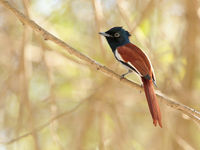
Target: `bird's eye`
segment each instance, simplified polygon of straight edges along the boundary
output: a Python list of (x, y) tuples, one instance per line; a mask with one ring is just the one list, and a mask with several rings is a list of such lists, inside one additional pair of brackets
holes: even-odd
[(119, 33), (115, 33), (114, 36), (115, 37), (120, 37), (120, 34)]

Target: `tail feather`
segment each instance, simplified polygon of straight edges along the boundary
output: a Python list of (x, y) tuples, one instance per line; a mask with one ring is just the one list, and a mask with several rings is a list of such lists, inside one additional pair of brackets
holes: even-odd
[(148, 104), (151, 114), (153, 121), (153, 123), (156, 127), (157, 123), (158, 121), (159, 126), (162, 127), (161, 116), (160, 110), (157, 99), (155, 94), (152, 80), (147, 80), (149, 79), (142, 78), (143, 83), (144, 87), (145, 94), (147, 99)]

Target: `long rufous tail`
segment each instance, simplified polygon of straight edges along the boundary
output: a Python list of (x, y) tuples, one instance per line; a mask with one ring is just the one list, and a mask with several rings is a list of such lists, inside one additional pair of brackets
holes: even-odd
[(161, 116), (159, 105), (155, 94), (152, 80), (147, 80), (149, 79), (142, 78), (144, 89), (148, 104), (153, 120), (153, 123), (156, 127), (158, 121), (159, 126), (162, 127)]

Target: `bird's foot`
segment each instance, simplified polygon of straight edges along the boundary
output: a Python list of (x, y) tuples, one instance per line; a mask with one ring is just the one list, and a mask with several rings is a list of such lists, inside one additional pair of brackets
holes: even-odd
[(124, 77), (133, 71), (129, 70), (127, 70), (129, 71), (121, 75), (120, 79), (126, 78)]
[(120, 78), (120, 80), (124, 79), (125, 78), (125, 74), (122, 74)]

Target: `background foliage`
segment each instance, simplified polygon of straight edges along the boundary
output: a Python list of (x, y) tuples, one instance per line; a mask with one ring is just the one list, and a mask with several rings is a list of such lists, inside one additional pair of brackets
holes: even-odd
[[(199, 126), (193, 122), (186, 116), (160, 103), (163, 117), (163, 129), (153, 127), (151, 118), (144, 95), (132, 89), (104, 76), (97, 71), (92, 70), (80, 60), (71, 56), (51, 42), (45, 40), (19, 21), (7, 10), (0, 6), (0, 108), (0, 141), (13, 141), (6, 145), (2, 143), (0, 149), (11, 150), (19, 149), (56, 150), (68, 149), (73, 150), (133, 150), (180, 149), (189, 150), (200, 149), (200, 137)], [(105, 31), (114, 26), (122, 26), (132, 33), (131, 40), (148, 54), (152, 62), (157, 78), (158, 89), (170, 96), (189, 106), (199, 110), (200, 71), (199, 63), (200, 33), (199, 29), (200, 23), (200, 9), (199, 0), (120, 0), (47, 0), (15, 0), (10, 3), (47, 30), (81, 52), (103, 64), (120, 74), (127, 72), (114, 58), (112, 53), (105, 40), (98, 35), (98, 31)], [(126, 76), (131, 80), (141, 82), (135, 74)], [(61, 118), (48, 122), (51, 118), (65, 112)], [(38, 130), (34, 129), (46, 123), (46, 126)], [(22, 138), (15, 138), (30, 132), (30, 134)]]

